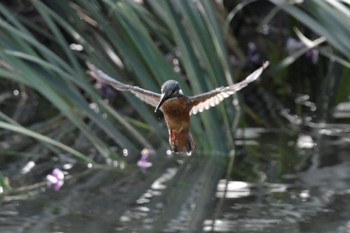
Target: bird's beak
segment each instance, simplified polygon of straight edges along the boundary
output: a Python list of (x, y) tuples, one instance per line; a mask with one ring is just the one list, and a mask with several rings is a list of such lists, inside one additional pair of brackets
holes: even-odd
[(169, 98), (169, 94), (167, 92), (162, 94), (159, 102), (155, 110), (155, 112), (157, 112), (164, 102)]

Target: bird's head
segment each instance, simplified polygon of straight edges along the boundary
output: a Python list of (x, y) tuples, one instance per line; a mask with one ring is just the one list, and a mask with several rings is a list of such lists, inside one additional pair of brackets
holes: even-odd
[(165, 101), (171, 98), (180, 96), (181, 94), (182, 96), (182, 91), (178, 82), (174, 80), (168, 80), (162, 85), (161, 90), (161, 97), (159, 102), (155, 110), (156, 113), (159, 108), (160, 108)]

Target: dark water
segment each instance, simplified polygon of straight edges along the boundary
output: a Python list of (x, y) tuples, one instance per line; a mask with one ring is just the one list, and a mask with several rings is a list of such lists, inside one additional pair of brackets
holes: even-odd
[[(66, 165), (67, 179), (60, 190), (56, 191), (46, 186), (45, 177), (33, 174), (30, 179), (18, 178), (16, 182), (25, 184), (31, 182), (35, 185), (20, 188), (2, 197), (0, 212), (0, 232), (66, 232), (206, 232), (271, 233), (278, 232), (337, 233), (350, 232), (350, 184), (349, 141), (346, 128), (337, 126), (332, 128), (321, 127), (311, 133), (295, 136), (289, 136), (282, 132), (267, 132), (263, 130), (252, 129), (242, 132), (244, 139), (237, 140), (237, 148), (234, 159), (234, 166), (223, 171), (214, 171), (211, 166), (219, 160), (208, 161), (209, 157), (197, 155), (189, 157), (174, 156), (170, 157), (166, 155), (152, 158), (153, 165), (145, 172), (135, 165), (129, 165), (122, 169), (89, 169), (76, 165)], [(221, 172), (221, 177), (212, 188), (210, 177)], [(41, 172), (51, 165), (41, 163)]]

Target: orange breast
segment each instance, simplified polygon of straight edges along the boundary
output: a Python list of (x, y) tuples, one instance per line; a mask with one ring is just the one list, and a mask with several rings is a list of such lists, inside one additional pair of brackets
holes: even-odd
[(166, 101), (164, 103), (161, 108), (162, 111), (164, 115), (164, 118), (169, 129), (170, 130), (174, 130), (177, 132), (188, 132), (190, 121), (190, 117), (189, 112), (191, 108), (191, 105), (186, 97), (180, 97), (178, 98), (173, 98)]

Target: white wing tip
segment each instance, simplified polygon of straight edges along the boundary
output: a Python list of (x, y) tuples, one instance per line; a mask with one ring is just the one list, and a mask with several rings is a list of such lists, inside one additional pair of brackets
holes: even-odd
[(252, 82), (259, 78), (262, 73), (269, 65), (269, 61), (265, 61), (262, 66), (249, 75), (246, 79), (247, 83)]
[(265, 69), (269, 66), (270, 62), (269, 61), (265, 61), (262, 66), (263, 69)]

